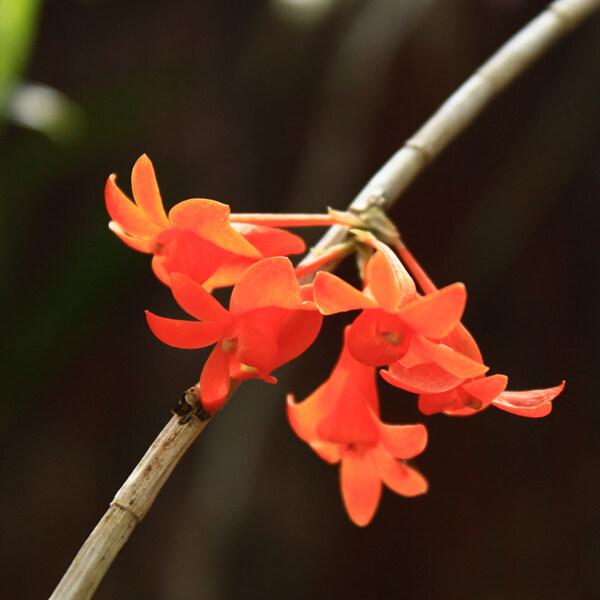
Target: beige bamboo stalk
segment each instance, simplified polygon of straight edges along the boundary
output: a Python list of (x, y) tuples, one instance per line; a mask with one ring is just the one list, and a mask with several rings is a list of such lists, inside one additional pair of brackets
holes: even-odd
[(182, 457), (207, 424), (209, 419), (202, 420), (192, 413), (197, 403), (190, 394), (190, 389), (185, 396), (192, 411), (186, 417), (174, 416), (163, 429), (115, 496), (107, 511), (86, 540), (49, 600), (81, 600), (91, 598), (117, 555), (137, 525), (144, 518), (162, 487)]
[[(352, 211), (361, 212), (374, 203), (388, 209), (416, 177), (446, 146), (466, 128), (492, 99), (550, 47), (577, 24), (600, 7), (600, 0), (557, 0), (514, 36), (471, 76), (371, 179), (350, 205)], [(91, 597), (113, 561), (137, 524), (143, 519), (160, 490), (183, 455), (208, 422), (194, 416), (185, 424), (177, 417), (173, 417), (160, 434), (115, 497), (108, 510), (86, 541), (49, 600), (87, 600)], [(340, 243), (346, 235), (347, 227), (333, 226), (316, 246), (321, 249)]]

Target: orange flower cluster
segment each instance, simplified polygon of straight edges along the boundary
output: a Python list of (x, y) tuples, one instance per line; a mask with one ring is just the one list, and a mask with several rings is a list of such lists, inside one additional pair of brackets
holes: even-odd
[[(318, 271), (311, 285), (300, 285), (297, 277), (307, 269), (295, 270), (287, 255), (304, 252), (303, 239), (277, 227), (334, 224), (322, 215), (230, 215), (229, 207), (213, 200), (191, 199), (178, 203), (166, 215), (150, 159), (143, 155), (135, 164), (132, 175), (133, 202), (117, 187), (114, 174), (108, 179), (105, 194), (111, 229), (131, 248), (153, 255), (152, 266), (157, 277), (170, 288), (176, 301), (194, 320), (169, 319), (146, 312), (150, 328), (161, 341), (179, 348), (214, 347), (200, 374), (199, 393), (203, 410), (212, 415), (224, 405), (238, 382), (253, 377), (275, 384), (272, 371), (303, 353), (318, 336), (323, 316), (349, 311), (361, 311), (345, 331), (342, 353), (328, 380), (300, 404), (288, 396), (287, 411), (292, 428), (317, 454), (330, 463), (340, 463), (342, 497), (351, 521), (361, 526), (370, 523), (377, 508), (383, 484), (402, 496), (416, 496), (428, 490), (425, 478), (406, 462), (423, 451), (428, 440), (424, 425), (392, 425), (381, 422), (376, 384), (377, 368), (385, 382), (419, 395), (418, 407), (425, 414), (471, 415), (491, 405), (518, 415), (541, 418), (550, 412), (553, 400), (565, 386), (521, 392), (506, 392), (507, 376), (490, 375), (477, 345), (461, 322), (466, 300), (466, 289), (460, 282), (437, 290), (410, 254), (399, 251), (412, 276), (393, 250), (365, 228), (353, 230), (355, 243), (372, 250), (364, 269), (364, 285), (360, 291), (330, 272)], [(210, 293), (216, 287), (232, 287), (228, 309), (221, 305)], [(419, 294), (415, 279), (424, 293)]]

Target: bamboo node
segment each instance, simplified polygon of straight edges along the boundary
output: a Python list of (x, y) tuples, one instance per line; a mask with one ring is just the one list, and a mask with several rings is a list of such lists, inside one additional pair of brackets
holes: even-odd
[(137, 522), (137, 523), (141, 523), (142, 517), (138, 515), (135, 511), (132, 506), (128, 506), (120, 503), (114, 499), (110, 504), (110, 508), (114, 507), (126, 512), (132, 515)]
[(433, 156), (429, 149), (425, 146), (420, 144), (414, 137), (405, 142), (404, 147), (409, 148), (421, 155), (424, 160), (424, 165), (426, 166), (430, 164), (433, 160)]

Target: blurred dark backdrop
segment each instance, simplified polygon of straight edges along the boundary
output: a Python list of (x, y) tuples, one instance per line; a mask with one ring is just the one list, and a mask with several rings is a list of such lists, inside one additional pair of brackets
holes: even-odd
[[(15, 87), (5, 95), (0, 134), (1, 402), (0, 443), (1, 585), (3, 598), (47, 598), (115, 492), (167, 420), (178, 395), (197, 379), (205, 353), (166, 348), (147, 331), (143, 309), (174, 316), (174, 300), (150, 273), (148, 257), (127, 249), (108, 231), (102, 193), (107, 174), (115, 171), (127, 191), (132, 164), (144, 151), (153, 159), (167, 207), (187, 197), (208, 197), (230, 204), (235, 212), (342, 209), (383, 162), (484, 59), (544, 6), (537, 0), (311, 0), (232, 1), (0, 0), (5, 7), (25, 10), (2, 35), (0, 53), (13, 62), (0, 75)], [(512, 389), (547, 387), (568, 380), (549, 417), (532, 421), (491, 409), (470, 419), (427, 418), (430, 445), (416, 463), (430, 479), (430, 493), (409, 501), (386, 490), (376, 519), (366, 530), (354, 527), (343, 513), (336, 473), (294, 436), (284, 417), (284, 393), (306, 396), (327, 376), (339, 352), (342, 318), (331, 319), (306, 357), (278, 371), (280, 386), (251, 381), (217, 417), (186, 456), (98, 590), (97, 599), (156, 600), (259, 598), (579, 600), (600, 596), (598, 437), (598, 308), (597, 274), (600, 174), (600, 18), (595, 17), (574, 32), (504, 94), (405, 194), (392, 213), (406, 240), (439, 285), (464, 280), (471, 296), (464, 321), (476, 336), (492, 371), (509, 374)], [(420, 422), (413, 397), (381, 384), (383, 418), (398, 422)]]

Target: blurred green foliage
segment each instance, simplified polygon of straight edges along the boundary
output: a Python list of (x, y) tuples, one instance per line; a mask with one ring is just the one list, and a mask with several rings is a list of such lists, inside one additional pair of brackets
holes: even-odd
[(0, 114), (3, 112), (12, 89), (17, 82), (22, 71), (27, 61), (37, 28), (38, 19), (43, 0), (0, 0)]

